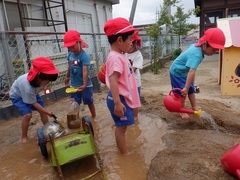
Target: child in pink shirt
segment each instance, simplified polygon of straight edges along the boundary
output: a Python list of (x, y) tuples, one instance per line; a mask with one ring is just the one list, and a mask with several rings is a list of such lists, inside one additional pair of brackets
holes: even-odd
[(134, 118), (134, 113), (133, 109), (141, 106), (136, 82), (133, 69), (128, 59), (125, 54), (130, 48), (132, 44), (132, 37), (135, 30), (129, 21), (123, 18), (116, 18), (107, 21), (104, 26), (104, 30), (109, 42), (111, 46), (111, 50), (108, 56), (106, 63), (106, 74), (105, 81), (106, 79), (106, 84), (110, 91), (108, 92), (107, 99), (107, 105), (110, 112), (114, 121), (116, 127), (115, 131), (115, 135), (117, 146), (123, 155), (128, 155), (129, 153), (126, 143), (125, 134), (128, 126), (135, 123)]

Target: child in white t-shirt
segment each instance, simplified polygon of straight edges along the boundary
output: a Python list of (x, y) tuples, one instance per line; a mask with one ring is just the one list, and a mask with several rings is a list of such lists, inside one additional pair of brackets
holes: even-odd
[[(135, 31), (133, 36), (132, 39), (132, 45), (128, 52), (126, 54), (129, 60), (132, 64), (133, 69), (136, 80), (137, 85), (139, 94), (139, 98), (140, 98), (141, 92), (141, 78), (140, 69), (142, 69), (143, 65), (143, 57), (141, 51), (139, 50), (142, 46), (142, 41), (140, 37), (138, 35), (138, 31)], [(138, 118), (138, 108), (134, 109), (134, 119), (137, 120)]]

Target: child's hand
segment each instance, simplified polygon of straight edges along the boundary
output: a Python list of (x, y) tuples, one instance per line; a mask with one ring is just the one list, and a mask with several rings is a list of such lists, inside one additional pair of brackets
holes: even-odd
[(56, 115), (55, 114), (51, 112), (51, 115), (50, 116), (55, 119), (57, 119)]
[(67, 76), (64, 80), (64, 82), (65, 86), (69, 86), (70, 78), (68, 77)]
[(78, 89), (77, 92), (80, 92), (85, 91), (83, 90), (87, 87), (85, 86), (81, 86), (76, 89)]
[(189, 89), (185, 88), (184, 87), (181, 91), (182, 95), (184, 96), (188, 95), (188, 93)]
[(115, 104), (114, 110), (114, 114), (119, 117), (122, 117), (123, 116), (125, 111), (126, 111), (126, 107), (121, 103), (117, 104)]
[(56, 115), (53, 113), (51, 112), (47, 115), (50, 117), (56, 119)]

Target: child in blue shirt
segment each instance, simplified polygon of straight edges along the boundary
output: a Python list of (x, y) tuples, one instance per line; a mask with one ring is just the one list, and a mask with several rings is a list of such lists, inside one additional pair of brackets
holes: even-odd
[(76, 93), (72, 93), (71, 96), (79, 105), (83, 100), (83, 103), (88, 105), (90, 111), (93, 119), (96, 117), (95, 106), (93, 102), (94, 102), (93, 95), (93, 86), (89, 74), (90, 58), (88, 54), (83, 49), (83, 48), (87, 48), (88, 46), (81, 38), (79, 32), (78, 32), (74, 30), (70, 30), (65, 33), (64, 38), (64, 47), (67, 47), (70, 52), (69, 53), (67, 58), (68, 64), (68, 70), (64, 82), (66, 86), (70, 85), (70, 87), (76, 88), (78, 89)]
[[(203, 36), (200, 38), (198, 43), (191, 45), (175, 59), (170, 67), (170, 74), (171, 84), (172, 88), (181, 88), (181, 94), (182, 96), (186, 96), (188, 95), (189, 100), (193, 110), (197, 110), (196, 99), (195, 100), (194, 88), (194, 84), (195, 74), (197, 69), (199, 65), (202, 61), (204, 57), (204, 55), (210, 56), (216, 53), (218, 49), (224, 50), (225, 38), (224, 34), (221, 29), (217, 28), (210, 28), (205, 31)], [(188, 114), (184, 113), (180, 113), (181, 117), (184, 119), (188, 119), (190, 118)]]

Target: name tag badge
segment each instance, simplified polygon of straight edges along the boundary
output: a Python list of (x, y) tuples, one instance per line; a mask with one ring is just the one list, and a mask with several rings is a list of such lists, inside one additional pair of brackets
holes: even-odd
[(78, 66), (78, 60), (73, 60), (72, 62), (74, 66)]

